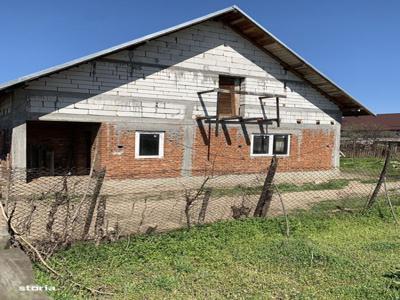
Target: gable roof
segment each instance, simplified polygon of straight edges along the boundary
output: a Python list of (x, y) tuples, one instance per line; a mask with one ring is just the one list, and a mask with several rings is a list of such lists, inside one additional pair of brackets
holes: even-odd
[(229, 26), (236, 32), (256, 45), (269, 55), (276, 59), (284, 68), (298, 76), (310, 84), (321, 93), (337, 105), (341, 110), (344, 116), (365, 115), (373, 115), (373, 113), (330, 79), (315, 68), (303, 58), (255, 21), (237, 6), (232, 6), (178, 25), (113, 47), (73, 60), (69, 62), (46, 69), (2, 84), (0, 84), (0, 91), (6, 90), (39, 78), (45, 76), (58, 72), (88, 61), (123, 50), (139, 46), (146, 42), (164, 35), (169, 34), (205, 21), (212, 20), (221, 21)]
[(371, 131), (369, 130), (388, 131), (400, 131), (400, 113), (394, 113), (392, 114), (378, 114), (375, 116), (367, 116), (351, 117), (347, 117), (343, 118), (342, 129), (345, 130), (366, 130)]

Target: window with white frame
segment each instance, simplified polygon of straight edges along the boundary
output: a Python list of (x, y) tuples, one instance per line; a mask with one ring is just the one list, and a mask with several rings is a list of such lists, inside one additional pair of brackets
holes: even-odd
[(164, 155), (164, 132), (138, 132), (138, 130), (135, 134), (135, 158), (162, 158)]
[(251, 154), (256, 156), (257, 155), (268, 155), (271, 153), (270, 148), (271, 143), (270, 142), (270, 135), (257, 134), (252, 136), (252, 141), (251, 146), (252, 144), (252, 149)]
[(274, 155), (281, 156), (288, 156), (290, 149), (290, 135), (286, 134), (253, 134), (251, 142), (251, 156), (270, 156)]

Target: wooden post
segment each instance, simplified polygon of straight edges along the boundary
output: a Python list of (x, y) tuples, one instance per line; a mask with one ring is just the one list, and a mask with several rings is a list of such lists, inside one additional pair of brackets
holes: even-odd
[(104, 235), (104, 229), (103, 229), (105, 221), (106, 202), (106, 198), (107, 199), (105, 195), (101, 195), (99, 199), (97, 207), (97, 213), (95, 223), (95, 235), (97, 244), (100, 242)]
[(382, 170), (377, 184), (373, 192), (366, 205), (365, 209), (367, 210), (371, 208), (376, 201), (379, 192), (385, 179), (390, 162), (392, 150), (394, 145), (393, 143), (389, 143), (387, 148), (385, 162)]
[(82, 235), (82, 239), (86, 239), (89, 232), (90, 226), (91, 225), (97, 201), (98, 198), (102, 187), (105, 175), (105, 170), (100, 170), (102, 171), (96, 172), (96, 183), (91, 199), (86, 219), (84, 226)]
[(272, 159), (263, 187), (259, 200), (254, 213), (254, 217), (264, 217), (267, 215), (270, 205), (272, 201), (273, 191), (274, 191), (272, 183), (278, 166), (278, 159), (275, 155)]
[(276, 97), (276, 109), (277, 115), (276, 113), (277, 117), (277, 127), (280, 127), (280, 116), (279, 97)]
[(387, 187), (386, 182), (386, 178), (384, 178), (384, 187), (386, 199), (390, 208), (392, 215), (396, 224), (399, 225), (399, 222), (397, 218), (396, 213), (389, 196)]
[(207, 160), (210, 161), (211, 149), (211, 128), (212, 128), (211, 124), (211, 120), (210, 118), (208, 125), (208, 140), (207, 147), (208, 145), (207, 154)]
[(198, 223), (200, 224), (204, 224), (206, 213), (210, 197), (211, 197), (212, 190), (211, 188), (207, 188), (206, 190), (205, 188), (204, 196), (201, 208), (199, 214), (198, 219)]

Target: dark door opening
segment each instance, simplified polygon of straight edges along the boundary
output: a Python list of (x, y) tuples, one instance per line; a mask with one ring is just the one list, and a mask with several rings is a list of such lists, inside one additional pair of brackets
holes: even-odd
[(90, 171), (92, 160), (93, 145), (99, 128), (100, 124), (96, 123), (66, 122), (40, 121), (32, 121), (27, 123), (27, 166), (31, 174), (36, 173), (40, 176), (64, 174), (68, 172), (74, 175), (87, 175)]

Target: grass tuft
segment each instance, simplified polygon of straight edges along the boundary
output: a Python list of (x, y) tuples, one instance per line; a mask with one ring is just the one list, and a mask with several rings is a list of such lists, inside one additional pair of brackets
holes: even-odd
[[(277, 184), (279, 191), (283, 193), (288, 192), (299, 192), (308, 191), (327, 190), (342, 189), (348, 186), (350, 180), (346, 179), (332, 179), (325, 182), (317, 183), (313, 182), (309, 182), (299, 185), (291, 183), (283, 183)], [(248, 195), (259, 195), (262, 190), (262, 186), (251, 186), (253, 187), (238, 185), (237, 186), (226, 188), (214, 188), (212, 192), (212, 196), (217, 197), (227, 196)]]

